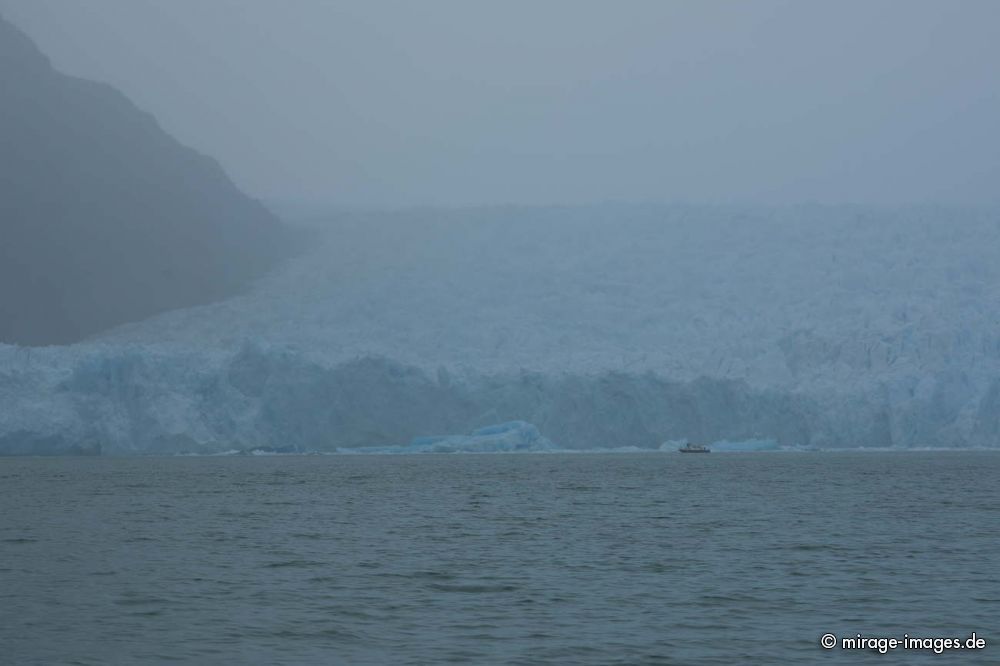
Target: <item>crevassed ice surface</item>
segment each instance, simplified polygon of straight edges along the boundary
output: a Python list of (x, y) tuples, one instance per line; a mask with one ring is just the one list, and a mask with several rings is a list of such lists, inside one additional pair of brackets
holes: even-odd
[(8, 449), (99, 443), (107, 450), (213, 450), (266, 443), (330, 450), (341, 447), (404, 445), (416, 436), (465, 433), (491, 423), (525, 419), (563, 448), (633, 445), (656, 448), (664, 439), (773, 440), (784, 446), (994, 446), (1000, 429), (1000, 216), (996, 210), (935, 207), (886, 208), (805, 206), (786, 208), (607, 206), (577, 208), (494, 208), (338, 215), (327, 223), (325, 240), (236, 299), (171, 313), (117, 329), (89, 343), (62, 348), (0, 350), (0, 444)]

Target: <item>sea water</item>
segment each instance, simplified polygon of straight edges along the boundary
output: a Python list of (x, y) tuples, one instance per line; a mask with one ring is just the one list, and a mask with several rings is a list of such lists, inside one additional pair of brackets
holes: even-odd
[[(522, 455), (298, 456), (202, 458), (0, 458), (0, 662), (13, 664), (206, 663), (368, 664), (502, 663), (535, 664), (999, 663), (1000, 652), (1000, 452), (953, 452)], [(974, 632), (986, 642), (983, 649), (843, 649), (841, 638), (967, 638)], [(819, 637), (833, 633), (838, 647), (824, 650)]]

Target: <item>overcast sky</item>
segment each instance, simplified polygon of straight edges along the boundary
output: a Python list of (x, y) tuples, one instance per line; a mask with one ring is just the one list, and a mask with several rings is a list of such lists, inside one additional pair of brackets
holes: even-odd
[(29, 34), (62, 71), (115, 84), (183, 142), (218, 158), (240, 187), (257, 197), (324, 201), (348, 205), (571, 203), (613, 200), (708, 202), (1000, 202), (1000, 2), (948, 0), (711, 1), (457, 0), (339, 2), (318, 0), (0, 0), (0, 11)]

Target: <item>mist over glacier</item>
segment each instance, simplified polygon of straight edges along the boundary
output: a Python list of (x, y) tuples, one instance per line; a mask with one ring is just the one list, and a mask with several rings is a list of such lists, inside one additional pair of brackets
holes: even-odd
[[(0, 153), (1, 217), (0, 340), (43, 347), (0, 346), (0, 453), (215, 453), (232, 450), (407, 450), (433, 436), (476, 449), (519, 444), (473, 441), (482, 428), (522, 421), (543, 449), (659, 448), (664, 442), (697, 441), (732, 450), (792, 447), (995, 447), (1000, 433), (998, 114), (996, 3), (916, 0), (850, 6), (768, 0), (744, 3), (635, 2), (625, 7), (584, 0), (487, 4), (458, 1), (365, 3), (300, 0), (294, 8), (240, 0), (196, 3), (0, 0), (10, 102), (0, 105), (9, 150)], [(313, 229), (307, 253), (281, 264), (302, 239), (272, 216)]]
[(100, 449), (107, 453), (215, 452), (270, 444), (317, 451), (400, 446), (422, 436), (468, 433), (495, 423), (525, 420), (558, 448), (659, 447), (664, 440), (763, 441), (786, 447), (994, 447), (1000, 434), (1000, 271), (995, 262), (1000, 219), (997, 209), (919, 206), (905, 207), (812, 206), (774, 207), (610, 205), (578, 207), (508, 207), (331, 213), (312, 220), (322, 233), (313, 250), (257, 283), (249, 293), (216, 304), (176, 310), (72, 346), (39, 348), (0, 347), (0, 452), (51, 453)]

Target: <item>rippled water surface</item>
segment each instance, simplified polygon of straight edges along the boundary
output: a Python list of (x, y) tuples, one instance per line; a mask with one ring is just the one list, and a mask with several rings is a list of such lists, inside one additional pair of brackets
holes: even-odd
[[(568, 663), (757, 664), (780, 663), (1000, 663), (1000, 452), (855, 453), (359, 456), (99, 459), (0, 459), (0, 661), (7, 663), (128, 664), (171, 660), (190, 663)], [(984, 650), (941, 655), (898, 649), (887, 654), (819, 648), (820, 634), (880, 636), (967, 636), (974, 630), (988, 642)]]

